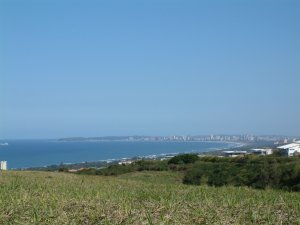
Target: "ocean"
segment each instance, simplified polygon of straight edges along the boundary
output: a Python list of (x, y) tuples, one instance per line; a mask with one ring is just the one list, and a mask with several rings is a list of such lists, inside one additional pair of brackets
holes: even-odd
[(154, 155), (158, 156), (164, 154), (176, 154), (180, 153), (212, 151), (237, 146), (233, 143), (213, 142), (146, 142), (112, 141), (90, 142), (86, 141), (80, 142), (63, 142), (55, 140), (6, 140), (0, 142), (0, 143), (7, 142), (9, 145), (0, 145), (0, 161), (7, 161), (9, 169), (23, 168), (44, 166), (63, 163), (70, 163), (91, 162), (103, 160), (115, 160), (125, 158), (131, 158), (137, 156), (147, 156)]

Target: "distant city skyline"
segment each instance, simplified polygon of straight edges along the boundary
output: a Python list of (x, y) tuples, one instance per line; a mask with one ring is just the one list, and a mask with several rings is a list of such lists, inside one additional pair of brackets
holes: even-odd
[(300, 2), (295, 0), (253, 1), (202, 1), (162, 0), (144, 1), (130, 0), (126, 1), (32, 0), (2, 0), (0, 7), (0, 139), (15, 138), (47, 138), (146, 135), (151, 136), (225, 134), (252, 134), (257, 135), (270, 134), (300, 136), (300, 13)]
[(262, 142), (260, 141), (267, 142), (276, 142), (277, 144), (281, 142), (284, 143), (299, 141), (300, 136), (296, 136), (292, 137), (276, 135), (257, 135), (241, 134), (237, 135), (215, 134), (209, 135), (180, 135), (158, 136), (141, 136), (137, 135), (131, 136), (113, 136), (91, 137), (71, 137), (61, 138), (57, 141), (204, 141), (239, 142)]
[[(186, 140), (207, 141), (211, 141), (209, 140), (218, 141), (260, 141), (258, 140), (267, 141), (283, 141), (285, 140), (291, 142), (300, 141), (300, 135), (290, 135), (268, 134), (257, 135), (255, 134), (220, 134), (216, 133), (217, 134), (180, 134), (158, 135), (141, 135), (137, 134), (131, 135), (115, 135), (93, 136), (74, 136), (56, 137), (52, 137), (44, 138), (46, 137), (34, 138), (30, 137), (16, 138), (0, 138), (0, 141), (13, 140), (73, 140), (108, 140), (112, 139), (121, 140), (181, 140)], [(0, 145), (9, 145), (5, 141), (4, 143), (0, 143)]]

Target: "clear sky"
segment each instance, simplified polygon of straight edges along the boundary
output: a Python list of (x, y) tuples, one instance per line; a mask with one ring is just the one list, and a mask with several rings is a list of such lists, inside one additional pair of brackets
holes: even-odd
[(277, 134), (300, 135), (300, 0), (226, 0), (222, 1), (208, 0), (119, 0), (0, 0), (0, 138), (53, 138), (77, 136), (132, 135), (184, 135), (220, 133), (229, 134), (247, 133), (252, 134)]

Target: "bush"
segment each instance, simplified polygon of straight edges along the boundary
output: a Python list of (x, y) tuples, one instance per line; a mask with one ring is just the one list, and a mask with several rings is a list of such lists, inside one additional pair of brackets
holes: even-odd
[(175, 156), (168, 161), (168, 164), (187, 164), (196, 162), (199, 158), (196, 154), (182, 154)]
[(237, 186), (250, 186), (256, 188), (263, 188), (270, 187), (272, 188), (299, 191), (300, 183), (300, 159), (296, 158), (291, 159), (284, 157), (244, 157), (243, 160), (237, 159), (233, 159), (223, 158), (214, 160), (210, 159), (201, 159), (188, 170), (187, 170), (183, 179), (183, 183), (188, 184), (194, 184), (196, 185), (205, 184), (213, 186), (232, 185)]

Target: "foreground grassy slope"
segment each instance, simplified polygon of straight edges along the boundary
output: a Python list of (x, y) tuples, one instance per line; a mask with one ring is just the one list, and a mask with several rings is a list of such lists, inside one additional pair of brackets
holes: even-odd
[(9, 171), (0, 173), (0, 224), (300, 224), (300, 194), (270, 190), (255, 190), (248, 188), (193, 186), (181, 185), (182, 174), (172, 172), (143, 172), (126, 174), (116, 177), (91, 176), (49, 172), (19, 172)]

